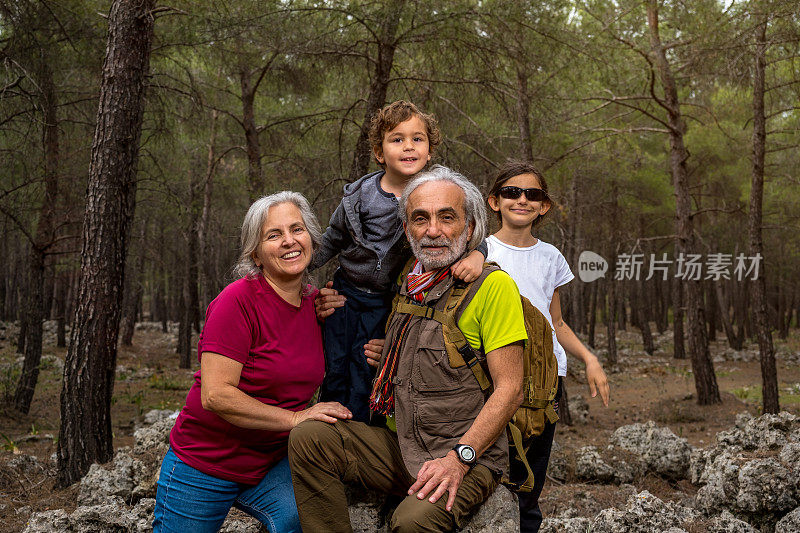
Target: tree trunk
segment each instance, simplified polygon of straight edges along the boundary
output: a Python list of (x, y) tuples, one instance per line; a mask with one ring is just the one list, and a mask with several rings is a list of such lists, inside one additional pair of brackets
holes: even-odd
[(530, 122), (530, 98), (528, 94), (528, 76), (523, 70), (526, 66), (517, 63), (516, 70), (516, 114), (518, 131), (520, 139), (519, 148), (519, 157), (523, 160), (533, 162), (533, 149)]
[[(608, 361), (609, 365), (616, 365), (618, 361), (618, 353), (616, 339), (618, 303), (618, 295), (617, 290), (619, 286), (615, 278), (617, 253), (619, 248), (609, 248), (609, 274), (604, 280), (608, 285), (608, 300), (607, 327)], [(612, 175), (610, 179), (611, 193), (611, 204), (612, 212), (618, 212), (618, 185), (615, 177)], [(610, 242), (615, 243), (619, 243), (619, 219), (616, 217), (609, 217), (610, 223)]]
[(20, 324), (19, 331), (17, 339), (17, 354), (25, 354), (27, 337), (28, 323), (27, 311), (26, 306), (20, 306), (21, 308), (19, 312), (20, 316)]
[(52, 74), (48, 60), (45, 56), (40, 69), (39, 83), (41, 90), (41, 100), (44, 117), (42, 142), (44, 155), (44, 174), (45, 194), (40, 208), (35, 240), (31, 245), (29, 283), (27, 295), (26, 318), (27, 327), (25, 335), (23, 368), (17, 385), (14, 400), (15, 409), (25, 414), (29, 412), (38, 378), (42, 351), (43, 321), (48, 314), (50, 301), (45, 297), (46, 281), (47, 269), (48, 251), (54, 240), (54, 229), (58, 190), (59, 130), (57, 111), (57, 100)]
[(239, 73), (241, 90), (242, 112), (242, 126), (244, 130), (248, 163), (248, 189), (250, 201), (254, 201), (265, 193), (265, 186), (262, 169), (260, 144), (258, 130), (255, 120), (254, 105), (255, 94), (258, 84), (253, 82), (252, 78), (253, 74), (248, 66), (243, 66)]
[(126, 274), (125, 292), (123, 298), (120, 332), (120, 338), (122, 345), (131, 346), (135, 330), (137, 315), (143, 291), (142, 280), (145, 256), (146, 236), (146, 222), (141, 222), (139, 230), (139, 247), (135, 259), (131, 258), (131, 267)]
[(584, 334), (587, 332), (587, 309), (585, 304), (587, 288), (586, 284), (580, 283), (582, 284), (576, 284), (572, 293), (573, 294), (570, 316), (568, 324), (573, 325), (573, 319), (574, 321), (574, 330)]
[(655, 349), (652, 334), (650, 327), (648, 314), (646, 308), (647, 305), (645, 297), (645, 287), (641, 286), (634, 286), (634, 294), (632, 295), (635, 301), (631, 303), (637, 316), (638, 326), (641, 332), (643, 343), (643, 350), (649, 355), (653, 355)]
[(120, 308), (124, 283), (124, 266), (136, 195), (136, 169), (154, 24), (153, 9), (155, 0), (115, 0), (110, 8), (108, 41), (102, 73), (99, 103), (90, 164), (81, 258), (81, 270), (76, 309), (66, 360), (61, 400), (61, 425), (59, 433), (57, 487), (66, 487), (79, 480), (94, 462), (106, 462), (113, 457), (112, 429), (110, 409), (115, 375)]
[[(17, 343), (18, 347), (18, 353), (24, 353), (24, 342), (26, 326), (24, 308), (22, 301), (24, 291), (24, 287), (27, 283), (27, 266), (25, 261), (15, 255), (15, 263), (11, 294), (9, 295), (10, 303), (9, 313), (13, 319), (20, 321), (20, 336)], [(19, 246), (17, 250), (19, 253)]]
[(737, 343), (737, 338), (733, 328), (729, 313), (729, 306), (723, 292), (723, 288), (721, 283), (716, 283), (714, 287), (719, 317), (730, 347), (735, 350), (739, 350), (742, 348)]
[[(162, 265), (160, 269), (154, 264), (152, 274), (154, 281), (154, 295), (153, 299), (154, 315), (153, 321), (161, 321), (162, 333), (168, 333), (168, 317), (167, 300), (166, 267)], [(165, 253), (164, 246), (164, 241), (165, 237), (163, 225), (159, 225), (158, 235), (156, 244), (158, 256), (163, 258)]]
[(66, 324), (67, 300), (69, 289), (69, 276), (62, 274), (59, 278), (59, 282), (57, 286), (56, 318), (57, 324), (57, 347), (66, 347)]
[(781, 332), (781, 338), (785, 340), (788, 336), (789, 330), (791, 326), (793, 311), (795, 307), (796, 299), (796, 288), (792, 293), (791, 301), (788, 302), (785, 316), (785, 320), (783, 322), (783, 328)]
[(598, 283), (593, 283), (591, 287), (591, 291), (590, 306), (588, 320), (588, 337), (587, 341), (589, 346), (594, 349), (595, 347), (595, 338), (596, 316), (598, 289)]
[(631, 308), (630, 325), (635, 328), (641, 330), (640, 311), (640, 291), (635, 281), (632, 280), (626, 283), (630, 300)]
[(657, 303), (656, 308), (656, 328), (660, 335), (663, 335), (668, 326), (668, 316), (667, 312), (668, 308), (667, 301), (668, 289), (665, 291), (663, 280), (654, 279), (654, 298)]
[[(664, 92), (664, 101), (660, 103), (667, 110), (670, 145), (670, 165), (676, 198), (676, 251), (680, 254), (693, 254), (696, 250), (693, 226), (693, 219), (688, 172), (686, 162), (689, 156), (684, 144), (685, 125), (682, 117), (676, 84), (663, 46), (660, 39), (658, 17), (658, 0), (650, 0), (647, 9), (651, 48)], [(721, 402), (713, 365), (709, 351), (702, 297), (702, 281), (685, 280), (687, 303), (688, 344), (697, 394), (697, 400), (700, 405), (707, 405)]]
[(29, 270), (30, 280), (28, 288), (28, 299), (25, 313), (27, 325), (25, 336), (23, 366), (18, 380), (14, 398), (14, 408), (22, 413), (28, 414), (38, 379), (42, 348), (44, 304), (44, 298), (45, 254), (34, 245), (32, 247)]
[(792, 316), (793, 302), (790, 298), (788, 291), (784, 291), (781, 300), (782, 304), (780, 309), (779, 316), (778, 334), (780, 339), (787, 340), (789, 328)]
[(212, 261), (208, 242), (208, 234), (214, 178), (216, 163), (216, 131), (218, 112), (213, 110), (211, 116), (210, 134), (206, 165), (206, 170), (203, 183), (203, 194), (202, 207), (197, 229), (199, 256), (201, 260), (202, 272), (201, 293), (199, 297), (202, 306), (205, 307), (216, 294), (216, 285), (214, 267), (214, 262)]
[(349, 179), (352, 183), (367, 173), (372, 153), (369, 141), (369, 131), (372, 116), (384, 105), (393, 65), (394, 56), (397, 44), (396, 35), (402, 12), (406, 0), (398, 0), (387, 5), (383, 20), (377, 34), (377, 57), (374, 62), (375, 68), (370, 85), (365, 112), (356, 144)]
[(191, 339), (193, 326), (199, 333), (198, 292), (197, 286), (198, 276), (197, 258), (198, 246), (198, 233), (197, 229), (200, 209), (197, 203), (197, 191), (198, 185), (194, 172), (190, 171), (189, 176), (189, 186), (190, 192), (189, 196), (190, 206), (188, 214), (189, 218), (186, 232), (187, 240), (187, 247), (184, 262), (184, 271), (181, 276), (183, 280), (182, 291), (182, 310), (179, 329), (179, 340), (180, 368), (191, 368)]
[(618, 361), (618, 356), (616, 340), (616, 327), (617, 323), (616, 314), (617, 305), (616, 298), (616, 282), (612, 279), (608, 279), (608, 311), (606, 319), (607, 329), (608, 355), (608, 364), (615, 365)]
[[(8, 292), (8, 282), (10, 277), (9, 266), (9, 256), (7, 239), (0, 239), (0, 321), (8, 321), (8, 308), (6, 299)], [(5, 220), (1, 230), (3, 235), (7, 235), (7, 229)]]
[[(176, 352), (179, 356), (179, 367), (187, 369), (191, 367), (191, 348), (190, 350), (191, 329), (188, 309), (186, 305), (186, 298), (182, 298), (179, 302), (180, 319), (178, 329), (178, 337), (177, 341)], [(187, 290), (184, 286), (184, 295)]]
[(684, 304), (684, 289), (683, 285), (679, 279), (674, 278), (671, 284), (673, 308), (673, 342), (674, 346), (673, 355), (674, 359), (687, 359), (685, 347), (684, 320), (685, 309)]
[(710, 342), (716, 340), (716, 336), (718, 319), (717, 316), (718, 308), (716, 301), (714, 288), (715, 282), (707, 279), (704, 283), (705, 303), (705, 308), (707, 311), (707, 317), (708, 337)]
[(620, 282), (617, 286), (617, 299), (616, 297), (617, 309), (616, 313), (617, 319), (617, 326), (620, 331), (627, 331), (627, 312), (625, 300), (625, 285)]
[[(567, 219), (567, 232), (566, 245), (564, 250), (565, 256), (573, 266), (578, 265), (579, 254), (580, 226), (580, 200), (579, 187), (581, 180), (579, 175), (575, 173), (572, 179), (568, 209), (572, 216)], [(570, 300), (570, 305), (567, 309), (561, 308), (566, 322), (572, 326), (575, 330), (581, 332), (585, 331), (584, 324), (582, 294), (585, 283), (570, 283), (567, 288)]]
[[(753, 83), (753, 138), (752, 179), (750, 201), (749, 226), (750, 256), (763, 255), (764, 250), (762, 239), (762, 210), (766, 133), (766, 122), (764, 106), (765, 82), (765, 66), (767, 15), (763, 14), (756, 30), (756, 48)], [(763, 262), (757, 279), (753, 280), (753, 310), (759, 347), (762, 381), (763, 413), (779, 413), (779, 400), (774, 346), (767, 316), (766, 304), (765, 267)]]
[(746, 295), (749, 293), (749, 283), (736, 284), (733, 294), (734, 319), (736, 323), (736, 347), (733, 349), (740, 350), (743, 348), (748, 326), (747, 308), (750, 304)]

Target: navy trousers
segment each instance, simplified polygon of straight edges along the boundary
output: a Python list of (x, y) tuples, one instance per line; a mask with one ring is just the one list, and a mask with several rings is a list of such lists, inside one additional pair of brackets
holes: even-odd
[[(526, 455), (529, 464), (534, 474), (534, 487), (532, 491), (527, 493), (518, 492), (520, 513), (520, 533), (535, 533), (539, 531), (543, 517), (538, 503), (545, 481), (556, 425), (546, 421), (543, 433), (534, 438)], [(517, 479), (517, 476), (523, 476), (524, 468), (520, 463), (512, 462), (512, 479)], [(563, 377), (558, 377), (558, 390), (554, 402), (557, 404), (561, 397), (562, 383)]]
[(391, 307), (391, 301), (388, 295), (363, 292), (341, 278), (338, 272), (334, 275), (333, 288), (347, 298), (344, 307), (336, 309), (334, 313), (325, 320), (323, 331), (326, 366), (326, 373), (319, 398), (323, 401), (338, 401), (353, 412), (353, 420), (369, 423), (369, 397), (376, 370), (368, 365), (364, 353), (364, 344), (372, 339), (385, 337), (385, 326)]

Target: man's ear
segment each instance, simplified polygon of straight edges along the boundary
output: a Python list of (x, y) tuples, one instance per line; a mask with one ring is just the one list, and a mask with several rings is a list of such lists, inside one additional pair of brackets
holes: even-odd
[(475, 220), (471, 221), (468, 229), (469, 233), (468, 234), (468, 241), (471, 240), (474, 231), (475, 225)]

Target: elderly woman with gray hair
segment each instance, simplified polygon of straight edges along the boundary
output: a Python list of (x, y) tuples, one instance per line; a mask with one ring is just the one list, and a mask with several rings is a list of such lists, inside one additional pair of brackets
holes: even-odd
[(306, 283), (306, 271), (322, 233), (306, 199), (298, 193), (285, 191), (258, 199), (248, 210), (242, 228), (240, 258), (234, 271), (241, 277), (226, 287), (209, 305), (198, 348), (200, 368), (170, 435), (170, 448), (163, 461), (158, 482), (154, 526), (154, 532), (217, 532), (232, 505), (254, 516), (272, 532), (300, 531), (287, 455), (288, 432), (303, 420), (312, 419), (330, 423), (351, 417), (351, 412), (338, 403), (328, 402), (306, 407), (324, 377), (324, 360), (321, 335), (314, 308), (315, 289)]

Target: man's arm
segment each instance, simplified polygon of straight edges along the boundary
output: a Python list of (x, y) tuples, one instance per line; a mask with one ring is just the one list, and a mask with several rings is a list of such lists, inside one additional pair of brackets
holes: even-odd
[[(460, 439), (458, 443), (471, 445), (479, 456), (494, 443), (504, 430), (506, 425), (523, 401), (522, 381), (523, 377), (522, 342), (516, 342), (488, 352), (486, 358), (494, 389), (470, 428)], [(434, 504), (447, 490), (449, 494), (446, 509), (451, 511), (459, 485), (469, 469), (457, 457), (452, 449), (445, 457), (428, 461), (421, 467), (415, 483), (409, 488), (408, 495), (417, 492), (418, 499), (423, 499), (432, 491), (429, 501)]]

